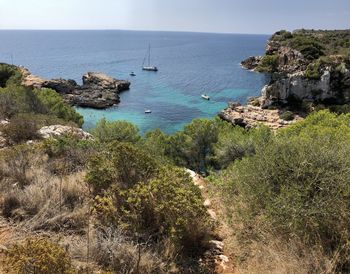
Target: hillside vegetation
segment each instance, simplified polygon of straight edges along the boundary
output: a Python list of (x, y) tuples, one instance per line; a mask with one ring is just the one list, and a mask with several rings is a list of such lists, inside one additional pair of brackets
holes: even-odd
[[(225, 252), (235, 264), (237, 273), (348, 273), (350, 269), (350, 159), (350, 114), (339, 115), (325, 110), (312, 113), (305, 120), (275, 132), (263, 126), (247, 130), (218, 119), (196, 119), (175, 134), (169, 135), (156, 128), (142, 136), (136, 126), (124, 121), (112, 121), (101, 120), (91, 132), (95, 140), (84, 140), (68, 135), (27, 144), (26, 140), (34, 138), (31, 134), (17, 138), (30, 124), (26, 118), (41, 125), (56, 122), (81, 124), (81, 117), (55, 93), (49, 90), (29, 90), (22, 87), (6, 74), (6, 84), (0, 90), (0, 95), (11, 101), (12, 112), (0, 111), (10, 122), (6, 134), (14, 140), (11, 147), (0, 150), (0, 263), (3, 272), (24, 273), (217, 273), (211, 262), (205, 259), (208, 243), (219, 228), (224, 230)], [(200, 189), (194, 183), (185, 168), (191, 169), (207, 177), (210, 193), (220, 214), (216, 221), (209, 216)], [(18, 130), (9, 130), (14, 124), (18, 125), (25, 120)]]
[(340, 71), (350, 66), (350, 30), (329, 31), (325, 30), (299, 30), (292, 32), (283, 30), (275, 33), (270, 39), (270, 46), (266, 52), (266, 54), (262, 59), (257, 68), (257, 71), (264, 72), (278, 72), (278, 66), (280, 62), (279, 55), (272, 49), (277, 46), (287, 47), (301, 53), (304, 59), (302, 65), (307, 65), (306, 77), (313, 79), (319, 79), (322, 67), (333, 65)]

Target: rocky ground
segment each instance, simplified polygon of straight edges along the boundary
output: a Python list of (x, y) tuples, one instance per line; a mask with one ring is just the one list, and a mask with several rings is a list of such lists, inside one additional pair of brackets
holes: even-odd
[(226, 253), (224, 239), (225, 237), (221, 227), (225, 225), (221, 220), (219, 220), (216, 208), (214, 204), (211, 200), (209, 196), (208, 186), (207, 183), (203, 177), (191, 170), (187, 169), (187, 173), (188, 172), (192, 178), (194, 184), (200, 188), (204, 201), (204, 205), (207, 209), (208, 213), (212, 219), (217, 225), (217, 229), (213, 234), (212, 239), (209, 239), (208, 248), (204, 255), (202, 259), (203, 263), (213, 265), (216, 274), (230, 274), (234, 273), (234, 266), (233, 259)]
[(261, 124), (265, 125), (275, 130), (276, 129), (285, 127), (299, 120), (304, 119), (300, 116), (294, 113), (294, 119), (291, 121), (286, 121), (280, 118), (282, 110), (280, 109), (264, 109), (259, 106), (254, 106), (248, 103), (247, 105), (242, 105), (238, 103), (229, 103), (228, 107), (219, 113), (219, 117), (224, 120), (229, 122), (235, 125), (241, 126), (245, 128), (250, 128), (255, 127)]
[(23, 77), (22, 85), (33, 88), (51, 88), (60, 94), (66, 102), (72, 105), (83, 107), (87, 107), (99, 109), (104, 109), (112, 106), (120, 102), (119, 93), (129, 89), (130, 83), (129, 81), (122, 80), (118, 80), (101, 73), (89, 72), (83, 75), (82, 80), (82, 85), (78, 85), (75, 80), (57, 79), (46, 80), (30, 73), (28, 69), (22, 67), (21, 70)]
[[(58, 125), (52, 125), (48, 126), (45, 126), (41, 128), (37, 131), (38, 135), (41, 139), (55, 138), (66, 135), (70, 135), (75, 137), (81, 140), (93, 140), (94, 138), (91, 134), (84, 131), (80, 128), (70, 126)], [(3, 149), (10, 146), (11, 145), (7, 139), (3, 135), (1, 131), (0, 132), (0, 149)], [(8, 122), (10, 121), (4, 120), (0, 120), (0, 126), (5, 126), (10, 123)], [(26, 142), (28, 143), (32, 143), (35, 141), (30, 140)]]

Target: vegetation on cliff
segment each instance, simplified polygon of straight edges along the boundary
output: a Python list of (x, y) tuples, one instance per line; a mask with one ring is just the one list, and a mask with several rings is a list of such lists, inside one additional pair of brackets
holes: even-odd
[(83, 117), (74, 110), (71, 106), (67, 105), (59, 95), (55, 91), (48, 89), (31, 89), (21, 85), (21, 73), (18, 67), (5, 64), (0, 64), (0, 120), (6, 119), (10, 122), (8, 125), (2, 126), (1, 130), (6, 137), (13, 143), (17, 143), (38, 138), (37, 134), (37, 130), (44, 126), (55, 124), (71, 124), (80, 127), (83, 123)]

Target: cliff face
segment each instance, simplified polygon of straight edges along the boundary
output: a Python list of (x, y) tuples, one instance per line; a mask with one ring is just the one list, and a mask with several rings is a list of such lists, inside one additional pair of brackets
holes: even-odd
[[(279, 105), (288, 104), (289, 100), (294, 100), (307, 101), (319, 103), (327, 103), (342, 104), (350, 102), (350, 36), (350, 31), (304, 31), (290, 33), (285, 31), (274, 34), (269, 41), (266, 48), (266, 55), (262, 57), (250, 57), (241, 63), (243, 67), (248, 69), (271, 74), (271, 82), (262, 89), (262, 94), (260, 101), (262, 107), (266, 108), (272, 105)], [(337, 47), (338, 43), (343, 46)]]

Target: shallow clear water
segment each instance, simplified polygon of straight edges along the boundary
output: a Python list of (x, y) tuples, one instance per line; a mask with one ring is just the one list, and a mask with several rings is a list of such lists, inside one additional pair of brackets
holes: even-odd
[[(247, 97), (258, 95), (266, 80), (264, 75), (243, 70), (239, 65), (240, 61), (249, 56), (262, 55), (268, 35), (215, 34), (195, 33), (163, 32), (116, 31), (0, 31), (0, 62), (12, 62), (11, 54), (15, 64), (26, 66), (35, 74), (48, 78), (70, 78), (80, 82), (83, 74), (88, 71), (95, 71), (102, 72), (119, 79), (127, 79), (131, 81), (131, 89), (120, 94), (121, 102), (118, 106), (105, 110), (99, 110), (76, 108), (85, 118), (84, 128), (91, 128), (100, 118), (105, 117), (110, 120), (126, 120), (134, 123), (139, 126), (142, 132), (155, 128), (160, 128), (169, 133), (179, 130), (194, 118), (215, 116), (219, 111), (227, 106), (227, 102), (234, 100), (244, 102)], [(159, 68), (159, 72), (149, 72), (140, 70), (149, 42), (152, 46), (152, 64)], [(200, 98), (203, 93), (210, 95), (210, 102)], [(145, 114), (144, 109), (152, 109), (152, 114)], [(131, 71), (135, 71), (136, 77), (128, 76)]]

